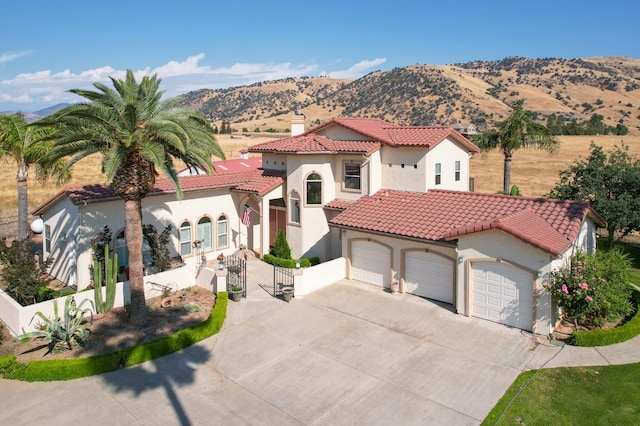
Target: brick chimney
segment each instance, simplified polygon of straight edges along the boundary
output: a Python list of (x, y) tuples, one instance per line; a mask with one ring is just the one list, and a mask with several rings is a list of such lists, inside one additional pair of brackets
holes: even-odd
[(306, 117), (300, 110), (296, 110), (294, 115), (291, 120), (291, 136), (296, 136), (305, 133), (305, 126), (304, 122)]

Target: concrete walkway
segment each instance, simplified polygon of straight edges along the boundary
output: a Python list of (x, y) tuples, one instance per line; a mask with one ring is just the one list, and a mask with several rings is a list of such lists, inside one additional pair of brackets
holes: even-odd
[(381, 425), (396, 424), (479, 424), (519, 374), (526, 369), (575, 365), (606, 365), (640, 361), (640, 338), (609, 347), (593, 348), (559, 347), (520, 331), (482, 320), (456, 315), (447, 307), (411, 295), (392, 295), (366, 284), (342, 281), (287, 304), (270, 296), (259, 284), (272, 284), (272, 267), (252, 258), (248, 264), (248, 297), (239, 303), (229, 302), (227, 320), (220, 333), (181, 352), (124, 370), (69, 382), (27, 383), (0, 380), (0, 404), (4, 424), (58, 424), (90, 418), (92, 424), (307, 424), (320, 425), (353, 424)]

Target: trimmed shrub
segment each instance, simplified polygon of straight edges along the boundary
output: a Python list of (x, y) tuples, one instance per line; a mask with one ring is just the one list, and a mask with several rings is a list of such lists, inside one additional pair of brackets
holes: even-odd
[[(287, 259), (279, 258), (270, 254), (265, 254), (263, 258), (265, 262), (273, 265), (282, 267), (287, 268), (296, 268), (296, 260), (292, 259)], [(307, 267), (316, 265), (320, 263), (320, 257), (313, 257), (311, 258), (300, 258), (300, 267)]]
[(611, 329), (583, 330), (575, 331), (572, 336), (571, 344), (578, 346), (585, 346), (589, 347), (598, 346), (605, 346), (626, 341), (640, 334), (640, 313), (637, 308), (640, 303), (640, 292), (634, 291), (633, 295), (636, 307), (636, 314), (630, 320), (619, 326)]

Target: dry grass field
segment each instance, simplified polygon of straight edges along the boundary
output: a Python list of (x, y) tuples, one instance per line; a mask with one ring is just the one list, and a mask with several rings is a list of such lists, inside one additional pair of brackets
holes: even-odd
[[(630, 136), (560, 136), (560, 149), (558, 155), (552, 156), (545, 151), (535, 150), (521, 150), (514, 153), (512, 166), (511, 185), (517, 185), (523, 195), (528, 196), (541, 196), (549, 192), (559, 180), (559, 171), (569, 167), (572, 162), (578, 159), (584, 159), (590, 155), (590, 145), (592, 141), (596, 144), (602, 146), (607, 153), (616, 145), (621, 146), (622, 142), (630, 147), (630, 152), (640, 157), (640, 136)], [(494, 151), (485, 156), (477, 155), (471, 160), (470, 169), (470, 175), (475, 178), (475, 192), (495, 193), (502, 190), (504, 157), (501, 151)]]
[[(551, 156), (544, 151), (530, 150), (521, 150), (514, 154), (512, 169), (512, 183), (518, 186), (525, 196), (541, 196), (548, 192), (557, 183), (559, 171), (568, 167), (575, 159), (588, 157), (591, 140), (604, 147), (606, 152), (616, 145), (620, 145), (622, 141), (630, 147), (631, 152), (640, 156), (640, 136), (562, 136), (559, 155)], [(485, 156), (477, 155), (471, 160), (470, 173), (475, 179), (475, 188), (477, 192), (495, 193), (502, 189), (503, 157), (502, 152), (496, 151)], [(0, 165), (0, 209), (13, 208), (17, 207), (17, 192), (15, 178), (15, 165), (2, 161)], [(102, 183), (105, 179), (101, 172), (100, 157), (94, 156), (83, 161), (75, 166), (70, 184)], [(239, 136), (219, 135), (218, 140), (228, 158), (237, 158), (241, 149), (272, 139), (274, 137), (261, 134), (249, 137)], [(52, 182), (41, 183), (36, 181), (32, 171), (29, 186), (29, 203), (31, 208), (35, 208), (61, 189)]]
[[(0, 209), (10, 209), (17, 208), (17, 184), (15, 179), (16, 169), (14, 164), (4, 160), (0, 162)], [(72, 170), (72, 178), (68, 185), (73, 185), (97, 183), (104, 183), (104, 176), (101, 172), (101, 159), (100, 155), (94, 155), (76, 164)], [(271, 140), (275, 137), (262, 135), (253, 135), (249, 137), (242, 136), (218, 135), (217, 139), (227, 158), (238, 158), (240, 150), (265, 141)], [(58, 186), (52, 181), (42, 183), (35, 180), (35, 171), (30, 169), (29, 188), (29, 202), (30, 208), (35, 208), (59, 191), (62, 187)], [(183, 165), (177, 165), (179, 169)]]

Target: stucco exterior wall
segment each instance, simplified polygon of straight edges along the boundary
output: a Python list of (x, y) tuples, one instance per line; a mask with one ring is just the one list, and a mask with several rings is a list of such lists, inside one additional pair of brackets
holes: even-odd
[[(83, 246), (83, 230), (80, 225), (79, 210), (67, 197), (57, 202), (58, 208), (46, 212), (42, 216), (45, 227), (43, 232), (42, 259), (44, 260), (52, 258), (53, 262), (49, 269), (49, 273), (53, 276), (70, 285), (77, 285), (78, 279), (78, 266), (75, 255), (81, 251)], [(50, 250), (46, 249), (47, 238), (50, 242)]]
[[(438, 144), (425, 156), (426, 182), (428, 189), (442, 189), (464, 191), (468, 191), (469, 187), (469, 154), (465, 148), (451, 139), (448, 138)], [(435, 163), (441, 163), (441, 185), (435, 185)], [(455, 179), (455, 162), (460, 161), (460, 178), (457, 182)]]
[[(333, 177), (338, 175), (335, 169), (335, 156), (327, 155), (302, 155), (298, 156), (290, 156), (288, 161), (287, 180), (287, 192), (294, 190), (301, 196), (300, 211), (300, 224), (298, 231), (292, 226), (288, 226), (289, 235), (288, 240), (291, 248), (293, 258), (319, 256), (323, 261), (327, 259), (330, 252), (329, 229), (323, 205), (336, 198), (336, 183)], [(310, 205), (306, 203), (306, 179), (312, 173), (318, 173), (322, 178), (322, 199), (320, 204)]]
[(276, 170), (283, 171), (287, 170), (287, 155), (283, 154), (263, 153), (262, 156), (262, 168), (269, 170)]
[(382, 187), (388, 189), (417, 192), (426, 192), (428, 187), (427, 185), (426, 164), (425, 156), (426, 152), (425, 148), (420, 149), (414, 148), (392, 148), (385, 145), (381, 151), (381, 165)]
[[(242, 207), (240, 194), (231, 193), (226, 189), (185, 192), (183, 200), (177, 200), (175, 194), (149, 196), (143, 199), (142, 204), (143, 224), (153, 224), (159, 233), (170, 223), (173, 227), (169, 249), (171, 257), (180, 253), (179, 228), (184, 221), (190, 222), (192, 231), (192, 241), (197, 240), (197, 225), (199, 220), (206, 216), (212, 221), (212, 248), (204, 251), (206, 258), (211, 259), (221, 252), (231, 254), (239, 248), (240, 240), (240, 212)], [(121, 199), (75, 206), (67, 199), (63, 199), (50, 208), (45, 217), (45, 223), (58, 224), (54, 228), (54, 236), (73, 231), (73, 240), (69, 237), (61, 243), (58, 237), (52, 251), (56, 259), (50, 268), (51, 275), (66, 283), (77, 285), (80, 290), (89, 285), (92, 279), (89, 269), (92, 265), (91, 240), (107, 225), (113, 233), (113, 244), (118, 233), (124, 229), (124, 203)], [(227, 246), (217, 245), (217, 221), (222, 215), (226, 216), (228, 225)], [(190, 254), (182, 256), (185, 261), (197, 255), (193, 248)], [(74, 270), (77, 277), (74, 283)]]

